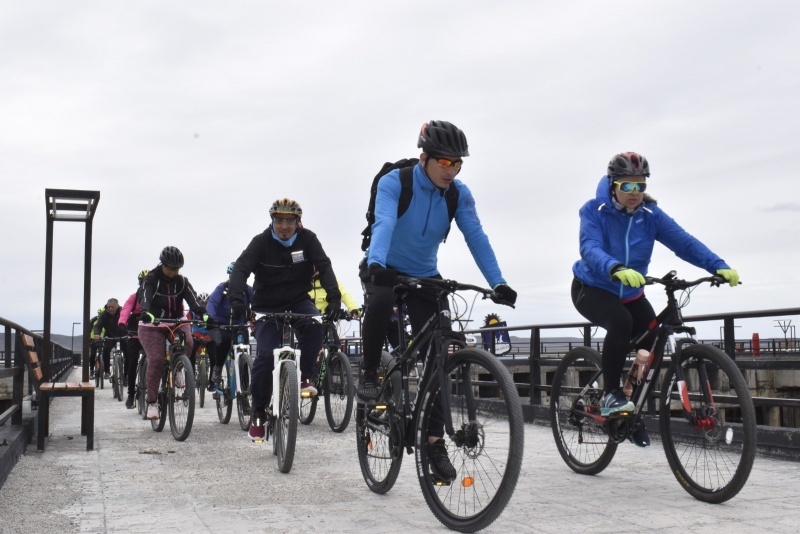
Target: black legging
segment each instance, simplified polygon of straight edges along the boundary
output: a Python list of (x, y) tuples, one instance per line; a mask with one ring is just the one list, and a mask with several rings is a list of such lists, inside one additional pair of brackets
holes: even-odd
[[(587, 285), (577, 279), (573, 279), (571, 294), (573, 303), (578, 312), (593, 324), (606, 330), (606, 336), (603, 344), (602, 359), (604, 390), (606, 392), (619, 388), (622, 374), (631, 339), (646, 331), (649, 324), (656, 316), (653, 307), (643, 294), (635, 300), (625, 303), (621, 302), (619, 297), (608, 291)], [(652, 344), (652, 336), (648, 336), (635, 347), (650, 349)]]
[(132, 396), (135, 395), (135, 386), (137, 375), (137, 368), (139, 356), (142, 347), (137, 337), (128, 336), (127, 345), (127, 378), (128, 394)]

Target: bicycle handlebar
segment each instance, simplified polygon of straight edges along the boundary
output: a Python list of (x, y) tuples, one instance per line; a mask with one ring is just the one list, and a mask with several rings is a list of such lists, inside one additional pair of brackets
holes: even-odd
[(713, 275), (701, 278), (691, 281), (675, 278), (677, 272), (673, 270), (668, 273), (662, 278), (645, 276), (646, 285), (660, 284), (664, 286), (668, 289), (675, 289), (682, 290), (697, 286), (705, 282), (710, 282), (711, 286), (718, 287), (728, 282), (720, 275)]
[(495, 303), (515, 308), (514, 304), (507, 301), (502, 300), (498, 294), (493, 290), (470, 284), (461, 283), (454, 280), (422, 277), (412, 277), (398, 276), (398, 285), (394, 287), (407, 288), (434, 287), (450, 293), (454, 293), (458, 291), (464, 291), (471, 290), (482, 294), (484, 299), (490, 299)]
[(207, 325), (207, 323), (201, 319), (187, 319), (183, 318), (177, 319), (159, 318), (155, 318), (151, 324), (157, 327), (159, 324), (172, 325), (203, 325)]

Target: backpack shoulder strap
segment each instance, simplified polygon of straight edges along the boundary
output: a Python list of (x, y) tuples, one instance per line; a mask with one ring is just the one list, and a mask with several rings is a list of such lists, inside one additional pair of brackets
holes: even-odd
[(398, 218), (406, 212), (413, 196), (413, 166), (400, 168), (400, 173), (401, 191), (398, 203), (397, 217)]

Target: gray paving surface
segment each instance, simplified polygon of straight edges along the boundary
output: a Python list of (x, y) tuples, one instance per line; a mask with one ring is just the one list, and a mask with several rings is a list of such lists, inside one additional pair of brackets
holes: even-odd
[[(197, 410), (194, 427), (187, 442), (175, 442), (167, 428), (158, 434), (132, 410), (112, 399), (110, 388), (102, 390), (96, 399), (95, 451), (85, 451), (85, 439), (79, 435), (80, 399), (59, 398), (53, 403), (51, 435), (43, 455), (31, 444), (0, 490), (0, 532), (391, 532), (446, 531), (427, 508), (414, 473), (413, 456), (406, 456), (397, 485), (385, 496), (373, 494), (365, 486), (359, 470), (352, 422), (343, 435), (330, 432), (322, 410), (310, 426), (300, 426), (295, 462), (290, 474), (279, 474), (270, 444), (254, 445), (238, 427), (235, 411), (230, 425), (219, 424), (213, 404)], [(503, 514), (486, 532), (715, 532), (800, 532), (800, 464), (757, 457), (749, 482), (738, 496), (723, 505), (704, 504), (685, 493), (671, 474), (659, 442), (645, 451), (628, 444), (622, 445), (610, 467), (597, 477), (575, 475), (561, 460), (548, 427), (527, 424), (523, 469), (514, 496)]]

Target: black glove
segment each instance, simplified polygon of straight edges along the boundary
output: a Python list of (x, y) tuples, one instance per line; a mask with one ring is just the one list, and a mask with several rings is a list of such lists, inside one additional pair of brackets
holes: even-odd
[(346, 312), (341, 307), (341, 301), (337, 300), (331, 300), (325, 310), (325, 315), (326, 319), (330, 322), (334, 322), (338, 321), (342, 319), (346, 316)]
[(372, 280), (375, 285), (392, 287), (398, 284), (398, 273), (395, 269), (382, 267), (376, 264), (371, 264), (369, 267), (369, 273)]
[(202, 306), (198, 306), (194, 311), (196, 318), (203, 318), (203, 316), (207, 314), (206, 308)]
[(236, 301), (231, 302), (231, 307), (233, 318), (237, 320), (244, 318), (247, 312), (247, 306), (242, 302)]
[(153, 323), (155, 318), (150, 312), (144, 311), (142, 311), (140, 318), (141, 322), (147, 324)]
[(495, 295), (491, 297), (492, 301), (498, 304), (502, 304), (511, 305), (515, 304), (517, 297), (517, 293), (505, 283), (502, 283), (497, 285), (494, 289)]
[(216, 323), (212, 316), (208, 315), (206, 312), (202, 317), (205, 322), (207, 327), (212, 327), (216, 325)]

